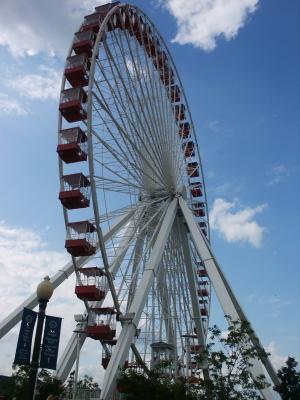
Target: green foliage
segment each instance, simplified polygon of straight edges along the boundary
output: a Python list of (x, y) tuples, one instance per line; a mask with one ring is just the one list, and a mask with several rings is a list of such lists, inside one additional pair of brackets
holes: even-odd
[[(99, 387), (98, 383), (97, 383), (93, 381), (93, 377), (87, 376), (89, 375), (84, 375), (83, 379), (82, 379), (77, 382), (77, 386), (76, 389), (77, 393), (82, 390), (85, 391), (92, 391), (90, 392), (96, 391)], [(65, 385), (65, 391), (67, 395), (72, 397), (73, 391), (74, 391), (75, 379), (75, 371), (72, 371), (69, 376), (67, 381)]]
[[(58, 396), (64, 393), (64, 388), (60, 380), (53, 377), (47, 370), (41, 369), (38, 374), (37, 389), (36, 400), (44, 400), (50, 395)], [(17, 400), (23, 400), (28, 398), (30, 366), (17, 366), (12, 376), (12, 396)]]
[(211, 335), (209, 344), (205, 352), (202, 357), (197, 360), (201, 363), (206, 362), (208, 366), (210, 379), (206, 380), (202, 380), (198, 386), (198, 399), (217, 400), (239, 400), (262, 399), (258, 393), (258, 389), (262, 389), (270, 385), (266, 383), (264, 376), (259, 376), (254, 380), (249, 371), (253, 359), (262, 359), (268, 355), (265, 352), (252, 344), (249, 340), (249, 335), (253, 333), (248, 322), (233, 321), (229, 319), (230, 325), (224, 336), (217, 326), (210, 328)]
[(199, 366), (207, 365), (209, 372), (209, 379), (200, 381), (192, 384), (186, 379), (175, 380), (158, 369), (151, 371), (149, 376), (129, 370), (124, 371), (118, 381), (118, 387), (122, 393), (126, 393), (125, 400), (136, 400), (141, 399), (146, 400), (155, 399), (174, 400), (178, 399), (195, 400), (255, 400), (262, 399), (257, 390), (269, 386), (266, 382), (264, 376), (257, 377), (254, 381), (250, 374), (249, 369), (253, 359), (262, 359), (268, 355), (258, 347), (252, 345), (249, 339), (249, 334), (253, 333), (248, 323), (232, 321), (228, 318), (230, 324), (227, 334), (223, 336), (221, 331), (217, 326), (213, 326), (210, 330), (211, 335), (210, 342), (205, 353), (197, 359)]
[(300, 400), (300, 373), (296, 369), (298, 364), (294, 358), (288, 356), (288, 360), (286, 362), (286, 366), (282, 367), (278, 372), (278, 376), (281, 381), (280, 385), (274, 387), (274, 390), (278, 392), (281, 396), (283, 400)]
[(78, 381), (77, 386), (78, 389), (82, 389), (93, 390), (97, 389), (99, 387), (98, 383), (97, 383), (93, 381), (93, 377), (87, 376), (89, 375), (84, 375), (84, 377), (83, 379)]
[(196, 397), (195, 397), (185, 381), (176, 380), (172, 379), (167, 375), (163, 373), (161, 368), (159, 367), (151, 372), (147, 375), (141, 372), (137, 372), (133, 370), (128, 370), (124, 371), (118, 381), (117, 388), (122, 393), (126, 393), (125, 400), (141, 400), (139, 399), (148, 400), (196, 400)]
[(46, 399), (50, 395), (59, 396), (63, 394), (65, 390), (63, 385), (61, 381), (55, 378), (46, 370), (42, 369), (39, 373), (38, 376), (37, 391), (36, 400), (42, 400)]

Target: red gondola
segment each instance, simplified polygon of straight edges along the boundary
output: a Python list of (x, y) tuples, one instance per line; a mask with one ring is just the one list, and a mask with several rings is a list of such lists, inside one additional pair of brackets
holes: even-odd
[(74, 88), (66, 89), (61, 92), (61, 96), (59, 109), (63, 117), (69, 122), (76, 122), (81, 120), (85, 120), (87, 117), (87, 97), (86, 93), (83, 89), (78, 87), (79, 88)]
[(203, 306), (205, 307), (200, 307), (200, 312), (202, 316), (208, 316), (208, 311), (207, 307)]
[(209, 282), (207, 281), (203, 281), (199, 282), (199, 284), (198, 295), (202, 297), (208, 297), (209, 293)]
[(91, 56), (95, 41), (95, 33), (92, 31), (84, 31), (80, 32), (76, 32), (74, 37), (73, 44), (73, 49), (76, 54), (80, 54), (85, 53), (88, 58), (92, 57)]
[(104, 16), (101, 14), (97, 12), (92, 14), (91, 14), (84, 17), (84, 21), (81, 27), (81, 31), (93, 31), (94, 33), (98, 33), (100, 26)]
[(191, 157), (195, 155), (194, 146), (195, 148), (194, 142), (190, 141), (188, 142), (187, 142), (182, 145), (185, 157)]
[(202, 185), (203, 187), (202, 183), (198, 182), (195, 182), (190, 184), (191, 192), (192, 197), (201, 197), (203, 194), (202, 189)]
[(66, 78), (72, 87), (83, 87), (88, 84), (89, 76), (90, 63), (85, 53), (81, 53), (83, 54), (74, 55), (67, 58), (66, 68), (64, 73)]
[(190, 127), (191, 129), (190, 123), (186, 122), (179, 124), (179, 136), (184, 139), (188, 138), (190, 134)]
[(79, 273), (79, 279), (77, 276), (77, 283), (75, 289), (75, 293), (79, 299), (87, 301), (99, 301), (104, 299), (105, 295), (106, 278), (103, 270), (97, 267), (84, 267), (86, 268), (81, 268), (76, 271)]
[(193, 214), (197, 217), (204, 217), (205, 215), (205, 204), (202, 202), (195, 202), (193, 203), (192, 204), (193, 210)]
[(198, 276), (203, 277), (207, 277), (208, 275), (207, 276), (207, 272), (204, 268), (202, 269), (198, 269), (197, 272)]
[(198, 177), (199, 175), (199, 166), (198, 162), (187, 163), (187, 174), (188, 174), (190, 178)]
[(115, 337), (116, 331), (116, 311), (112, 308), (107, 307), (103, 308), (91, 308), (89, 314), (88, 320), (88, 324), (86, 330), (87, 336), (88, 336), (96, 340), (111, 340)]
[(86, 150), (87, 138), (86, 134), (82, 131), (80, 127), (75, 127), (73, 128), (65, 129), (60, 131), (61, 143), (57, 147), (57, 152), (60, 158), (66, 163), (73, 163), (87, 160), (87, 152)]
[(65, 243), (65, 247), (70, 254), (75, 257), (82, 256), (90, 256), (96, 253), (96, 227), (91, 222), (87, 221), (80, 221), (80, 222), (67, 223), (67, 238)]
[(61, 177), (63, 189), (59, 194), (59, 199), (64, 207), (68, 209), (74, 209), (85, 208), (89, 206), (90, 202), (90, 182), (88, 178), (81, 173), (77, 173), (75, 174), (65, 175)]
[(106, 370), (110, 360), (113, 346), (115, 346), (117, 342), (117, 340), (108, 340), (110, 341), (106, 341), (102, 342), (103, 347), (102, 350), (102, 367)]

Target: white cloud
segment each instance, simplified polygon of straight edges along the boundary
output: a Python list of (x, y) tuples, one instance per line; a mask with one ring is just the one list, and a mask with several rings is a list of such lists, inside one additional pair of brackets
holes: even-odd
[(38, 99), (42, 100), (51, 99), (55, 100), (59, 97), (61, 81), (61, 73), (54, 69), (43, 65), (39, 66), (39, 73), (32, 74), (28, 74), (16, 76), (12, 78), (6, 79), (6, 85), (7, 87), (16, 91), (18, 95), (32, 99)]
[(28, 114), (28, 111), (15, 99), (10, 97), (6, 94), (2, 93), (0, 93), (0, 116), (24, 116)]
[(6, 308), (1, 308), (0, 313), (0, 319), (4, 318), (8, 312), (18, 305), (18, 301), (20, 301), (33, 292), (37, 282), (41, 280), (45, 275), (54, 273), (65, 262), (67, 258), (65, 254), (48, 249), (46, 244), (38, 233), (33, 231), (21, 228), (11, 227), (4, 222), (0, 220), (0, 267), (3, 284), (0, 293), (0, 304), (6, 304)]
[[(50, 249), (39, 232), (19, 227), (13, 227), (0, 220), (0, 267), (1, 279), (0, 302), (0, 322), (5, 318), (30, 295), (35, 291), (37, 285), (46, 274), (51, 276), (61, 268), (70, 259), (66, 252), (58, 252)], [(59, 358), (62, 353), (75, 327), (74, 314), (82, 313), (84, 309), (83, 303), (74, 296), (75, 277), (74, 273), (56, 289), (47, 307), (47, 314), (62, 317), (62, 329), (59, 350)], [(12, 371), (11, 367), (13, 362), (19, 330), (19, 324), (0, 340), (0, 374), (10, 375)], [(82, 351), (80, 361), (80, 374), (90, 373), (99, 382), (99, 362), (101, 349), (97, 341), (87, 340)]]
[(164, 5), (177, 21), (178, 31), (173, 41), (182, 44), (191, 44), (206, 51), (212, 51), (216, 46), (216, 42), (221, 36), (228, 41), (234, 38), (237, 34), (240, 28), (244, 26), (248, 17), (256, 11), (259, 1), (260, 0), (166, 0), (164, 1), (160, 0), (159, 3)]
[(265, 348), (265, 349), (269, 354), (270, 352), (270, 358), (272, 363), (277, 370), (283, 366), (288, 357), (287, 356), (283, 356), (279, 354), (276, 342), (275, 341), (271, 341)]
[(289, 173), (285, 165), (281, 164), (272, 168), (271, 170), (267, 171), (266, 175), (267, 175), (269, 179), (267, 183), (267, 186), (273, 186), (281, 182), (287, 177), (288, 177)]
[(84, 15), (92, 13), (94, 6), (110, 2), (106, 0), (55, 0), (47, 1), (25, 0), (1, 0), (0, 24), (1, 28), (0, 35), (0, 44), (6, 47), (14, 57), (33, 56), (40, 53), (44, 53), (50, 56), (57, 55), (61, 57), (65, 57), (72, 38), (72, 34), (78, 29)]
[(236, 202), (228, 202), (221, 198), (219, 198), (214, 201), (212, 209), (210, 213), (210, 218), (211, 228), (217, 231), (229, 242), (248, 242), (253, 246), (257, 248), (261, 246), (263, 235), (266, 229), (253, 220), (254, 216), (263, 211), (267, 204), (260, 205), (254, 208), (247, 207), (247, 208), (233, 212), (231, 211), (237, 207)]

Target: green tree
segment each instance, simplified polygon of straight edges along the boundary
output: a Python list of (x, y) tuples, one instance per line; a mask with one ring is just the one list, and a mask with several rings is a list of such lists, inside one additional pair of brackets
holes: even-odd
[(77, 387), (81, 389), (93, 390), (98, 389), (99, 386), (98, 383), (93, 381), (93, 377), (87, 376), (89, 375), (84, 375), (84, 378), (78, 381)]
[(58, 379), (52, 376), (47, 370), (43, 369), (41, 369), (38, 375), (37, 390), (36, 400), (44, 400), (50, 395), (58, 396), (62, 395), (65, 391), (65, 389), (61, 381)]
[[(50, 394), (58, 396), (64, 393), (64, 387), (60, 380), (54, 378), (46, 369), (41, 369), (38, 374), (37, 385), (37, 389), (36, 400), (45, 400)], [(18, 366), (14, 367), (14, 371), (12, 377), (12, 396), (17, 400), (23, 400), (28, 398), (29, 392), (29, 380), (30, 366)]]
[(203, 356), (197, 360), (201, 363), (207, 363), (209, 371), (210, 379), (206, 380), (201, 380), (198, 386), (198, 399), (215, 400), (240, 400), (261, 399), (257, 389), (263, 389), (269, 386), (263, 375), (253, 379), (248, 368), (252, 366), (252, 359), (262, 359), (267, 356), (267, 353), (253, 345), (249, 340), (249, 334), (253, 333), (248, 322), (242, 321), (233, 321), (227, 317), (230, 323), (228, 330), (225, 335), (222, 332), (217, 326), (210, 327), (210, 342)]
[(270, 385), (265, 380), (265, 376), (260, 376), (253, 379), (249, 371), (249, 367), (251, 367), (253, 359), (262, 359), (268, 355), (262, 350), (253, 345), (249, 340), (249, 335), (252, 331), (248, 323), (232, 321), (228, 317), (230, 324), (227, 334), (223, 335), (221, 331), (217, 326), (213, 326), (210, 330), (210, 342), (207, 349), (201, 357), (196, 358), (200, 368), (204, 363), (209, 370), (210, 378), (207, 380), (191, 381), (183, 379), (177, 380), (163, 373), (163, 369), (157, 369), (150, 372), (149, 376), (143, 373), (138, 373), (129, 370), (125, 370), (118, 381), (118, 387), (121, 392), (126, 394), (126, 400), (150, 399), (181, 400), (257, 400), (262, 398), (257, 390), (265, 388)]
[(274, 390), (278, 392), (281, 396), (283, 400), (300, 400), (300, 372), (296, 369), (298, 364), (294, 358), (288, 356), (288, 360), (286, 362), (286, 366), (282, 367), (278, 372), (278, 376), (281, 381), (281, 384), (274, 387)]
[(163, 366), (158, 367), (147, 374), (142, 372), (137, 372), (130, 369), (123, 371), (117, 383), (117, 387), (120, 392), (126, 394), (126, 400), (141, 400), (139, 399), (148, 400), (195, 400), (198, 398), (194, 396), (192, 389), (187, 384), (185, 380), (175, 380), (170, 378), (170, 376), (163, 373)]

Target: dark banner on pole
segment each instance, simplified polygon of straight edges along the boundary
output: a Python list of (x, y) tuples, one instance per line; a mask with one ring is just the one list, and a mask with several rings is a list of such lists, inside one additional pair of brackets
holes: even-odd
[(37, 316), (36, 312), (26, 308), (24, 308), (23, 312), (22, 319), (17, 345), (15, 357), (14, 364), (23, 365), (30, 365), (31, 347), (34, 328)]
[(62, 319), (57, 317), (50, 316), (46, 316), (44, 335), (41, 354), (40, 363), (40, 367), (43, 368), (55, 370), (56, 368), (57, 359), (59, 344), (60, 335), (61, 327), (61, 323)]

